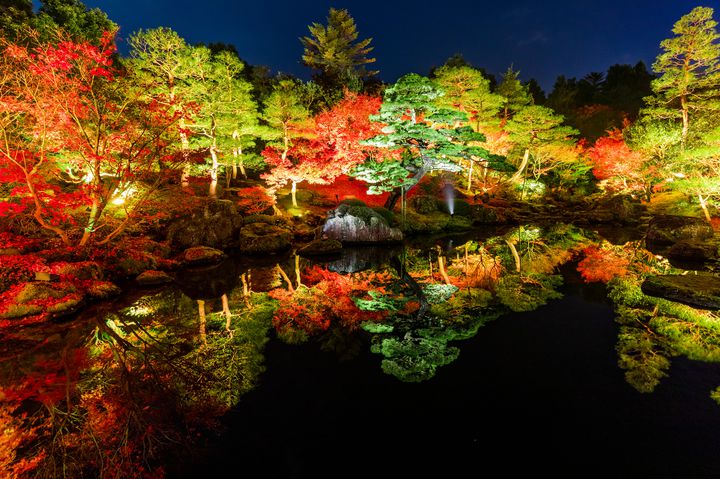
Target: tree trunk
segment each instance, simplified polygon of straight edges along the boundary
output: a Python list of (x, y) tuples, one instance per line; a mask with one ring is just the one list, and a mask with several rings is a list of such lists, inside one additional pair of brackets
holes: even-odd
[(519, 167), (517, 172), (512, 176), (511, 181), (515, 182), (521, 178), (525, 169), (526, 168), (529, 161), (529, 148), (526, 148), (524, 154), (523, 159), (520, 166)]
[(217, 175), (219, 163), (216, 149), (215, 145), (215, 141), (213, 138), (213, 144), (210, 149), (212, 164), (210, 171), (210, 178), (211, 180), (209, 188), (209, 195), (212, 199), (217, 197), (217, 184), (218, 182)]
[(452, 285), (446, 271), (444, 258), (442, 254), (442, 249), (438, 244), (437, 248), (438, 254), (438, 262), (439, 270), (440, 274), (444, 281), (448, 285)]
[(187, 134), (185, 131), (186, 127), (184, 119), (180, 118), (178, 122), (179, 134), (181, 142), (181, 149), (185, 163), (182, 170), (181, 177), (181, 186), (185, 188), (189, 187), (189, 165), (187, 164), (189, 155), (189, 142)]
[(293, 286), (291, 281), (288, 276), (279, 264), (278, 265), (277, 263), (276, 268), (285, 282), (287, 283), (287, 288), (289, 292), (293, 292), (296, 290)]
[(404, 283), (411, 289), (418, 299), (420, 306), (415, 320), (422, 320), (429, 308), (429, 304), (426, 296), (419, 284), (412, 277), (403, 266), (399, 258), (396, 257), (391, 260), (391, 263)]
[(505, 240), (506, 244), (508, 245), (510, 249), (515, 262), (516, 272), (519, 273), (521, 272), (521, 261), (519, 255), (515, 246), (511, 241)]
[(199, 333), (201, 341), (203, 346), (207, 346), (206, 329), (206, 323), (205, 304), (204, 300), (197, 300), (199, 317)]
[(471, 190), (472, 180), (472, 176), (474, 165), (474, 161), (471, 159), (468, 160), (469, 164), (467, 182), (467, 191), (470, 192)]
[(232, 314), (230, 308), (227, 294), (224, 294), (221, 296), (223, 312), (226, 318), (226, 323), (225, 327), (226, 331), (230, 332), (232, 330), (230, 329), (231, 323), (231, 318)]
[(686, 143), (687, 138), (689, 129), (689, 113), (688, 109), (686, 96), (682, 95), (681, 98), (682, 122), (682, 134), (681, 139), (683, 147)]
[(299, 288), (303, 286), (301, 282), (300, 265), (300, 258), (296, 253), (295, 258), (295, 272), (296, 278), (297, 288)]
[(705, 198), (700, 194), (698, 194), (698, 197), (701, 208), (708, 223), (711, 224), (711, 216), (707, 207), (707, 203)]
[[(394, 189), (390, 194), (387, 199), (384, 206), (388, 210), (392, 211), (396, 204), (402, 193), (402, 188), (400, 187)], [(424, 167), (422, 167), (412, 176), (415, 181), (412, 185), (405, 190), (405, 194), (406, 193), (419, 183), (422, 178), (426, 172)]]
[(296, 208), (298, 207), (296, 196), (297, 187), (297, 183), (293, 180), (291, 190), (292, 202), (292, 206)]

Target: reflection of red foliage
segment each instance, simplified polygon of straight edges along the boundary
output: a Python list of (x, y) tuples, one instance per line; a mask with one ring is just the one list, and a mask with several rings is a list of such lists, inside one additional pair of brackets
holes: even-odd
[(386, 315), (382, 312), (360, 311), (351, 298), (364, 296), (369, 289), (383, 291), (382, 286), (373, 286), (370, 279), (356, 279), (315, 266), (305, 270), (303, 280), (306, 286), (299, 288), (293, 292), (281, 289), (272, 290), (268, 295), (281, 302), (273, 319), (274, 327), (280, 331), (289, 328), (300, 329), (309, 334), (316, 334), (328, 329), (333, 322), (339, 322), (343, 327), (354, 328), (362, 321), (379, 321)]
[(602, 282), (606, 283), (618, 276), (624, 276), (628, 274), (629, 259), (620, 255), (612, 249), (601, 248), (596, 246), (590, 246), (584, 250), (585, 258), (579, 262), (577, 268), (583, 278), (587, 282)]

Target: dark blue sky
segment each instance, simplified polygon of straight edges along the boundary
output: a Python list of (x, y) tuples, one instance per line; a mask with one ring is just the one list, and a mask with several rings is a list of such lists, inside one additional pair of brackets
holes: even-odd
[(612, 64), (645, 61), (650, 67), (658, 53), (660, 41), (670, 36), (673, 23), (697, 5), (710, 6), (715, 3), (680, 0), (606, 0), (601, 2), (577, 0), (493, 1), (471, 0), (415, 0), (319, 1), (307, 2), (288, 0), (259, 1), (225, 0), (85, 0), (86, 5), (100, 8), (121, 26), (121, 37), (126, 37), (137, 29), (164, 26), (174, 29), (190, 43), (217, 41), (234, 44), (243, 59), (253, 64), (267, 65), (275, 71), (287, 72), (308, 79), (310, 72), (300, 62), (302, 47), (298, 38), (308, 34), (307, 26), (313, 22), (325, 23), (329, 7), (346, 8), (355, 19), (361, 38), (373, 37), (375, 67), (384, 81), (392, 82), (404, 73), (413, 72), (426, 75), (432, 66), (440, 65), (456, 51), (475, 65), (497, 74), (503, 72), (512, 63), (524, 81), (535, 77), (547, 92), (558, 75), (580, 78), (591, 71), (605, 71)]

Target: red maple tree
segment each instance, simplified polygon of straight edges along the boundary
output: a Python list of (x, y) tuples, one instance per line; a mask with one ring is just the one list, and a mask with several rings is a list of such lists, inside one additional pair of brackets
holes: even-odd
[[(0, 181), (11, 186), (10, 200), (0, 202), (0, 215), (30, 214), (42, 228), (57, 235), (66, 245), (109, 242), (136, 219), (143, 203), (157, 188), (161, 177), (155, 173), (159, 161), (166, 160), (166, 166), (174, 156), (164, 135), (178, 119), (166, 103), (146, 99), (129, 81), (120, 81), (112, 62), (115, 50), (113, 34), (105, 33), (99, 46), (88, 43), (63, 40), (55, 44), (42, 43), (30, 48), (4, 40), (0, 41), (0, 132), (4, 139), (0, 147)], [(107, 207), (113, 203), (121, 207), (112, 215), (105, 214)], [(141, 180), (146, 184), (138, 188)]]
[(273, 193), (290, 182), (293, 206), (297, 207), (296, 192), (298, 183), (306, 182), (313, 184), (328, 184), (364, 161), (373, 152), (373, 147), (362, 145), (361, 141), (372, 137), (380, 133), (381, 124), (370, 121), (369, 117), (379, 111), (381, 98), (347, 92), (345, 98), (328, 111), (319, 114), (314, 118), (313, 139), (299, 139), (286, 151), (278, 147), (268, 147), (261, 153), (267, 164), (271, 166), (271, 171), (262, 176), (269, 185), (269, 190)]

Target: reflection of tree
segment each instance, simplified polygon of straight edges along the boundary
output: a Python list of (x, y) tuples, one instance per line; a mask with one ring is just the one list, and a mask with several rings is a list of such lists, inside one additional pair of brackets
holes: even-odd
[[(166, 291), (141, 298), (116, 314), (95, 315), (97, 322), (79, 321), (68, 327), (69, 333), (50, 343), (28, 331), (25, 342), (37, 341), (37, 347), (24, 348), (13, 361), (15, 374), (2, 374), (13, 379), (12, 384), (0, 386), (0, 417), (6, 425), (0, 436), (0, 465), (14, 477), (116, 477), (131, 478), (162, 477), (162, 464), (176, 464), (188, 459), (203, 431), (217, 428), (217, 418), (238, 402), (239, 397), (253, 387), (263, 368), (263, 349), (272, 315), (272, 307), (260, 295), (252, 295), (252, 308), (231, 309), (237, 298), (228, 295), (228, 306), (237, 321), (232, 336), (225, 331), (226, 318), (222, 311), (207, 314), (206, 347), (199, 347), (193, 340), (197, 335), (195, 302), (175, 291)], [(96, 327), (91, 332), (82, 326), (94, 323)]]
[(643, 248), (640, 242), (629, 242), (623, 245), (614, 245), (604, 242), (584, 250), (585, 258), (577, 265), (585, 280), (606, 282), (609, 290), (608, 297), (613, 301), (617, 315), (616, 320), (620, 325), (617, 348), (620, 367), (626, 370), (625, 377), (629, 384), (641, 392), (652, 392), (666, 374), (672, 357), (682, 355), (694, 360), (720, 362), (720, 317), (716, 312), (698, 309), (661, 298), (645, 295), (640, 288), (646, 276), (680, 272), (671, 268), (667, 260), (658, 257)]

